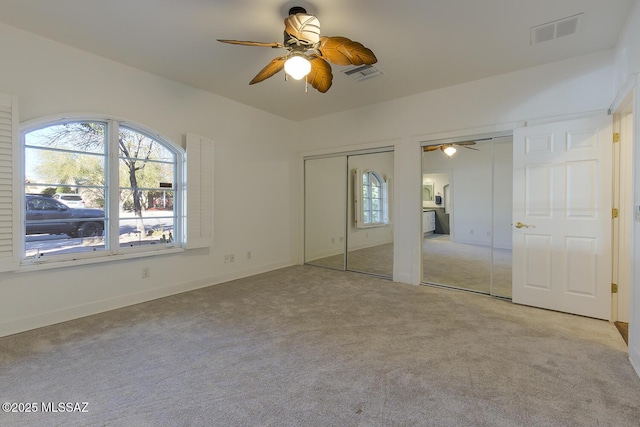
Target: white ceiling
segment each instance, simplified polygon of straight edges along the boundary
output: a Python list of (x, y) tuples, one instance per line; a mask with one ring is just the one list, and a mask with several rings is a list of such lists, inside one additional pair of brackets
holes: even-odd
[[(257, 0), (0, 0), (0, 21), (7, 24), (110, 59), (193, 86), (283, 117), (298, 121), (564, 59), (614, 47), (634, 0), (322, 0), (300, 1)], [(282, 42), (285, 17), (290, 6), (302, 5), (320, 20), (322, 34), (329, 36), (341, 35), (360, 42), (374, 51), (379, 61), (376, 65), (384, 75), (360, 83), (340, 73), (346, 67), (333, 66), (333, 87), (323, 95), (312, 88), (305, 95), (303, 82), (285, 81), (282, 73), (251, 87), (247, 83), (273, 58), (280, 55), (282, 51), (270, 48), (227, 45), (217, 42), (218, 38), (272, 42)], [(578, 34), (531, 46), (529, 28), (580, 13), (584, 14), (582, 29)]]

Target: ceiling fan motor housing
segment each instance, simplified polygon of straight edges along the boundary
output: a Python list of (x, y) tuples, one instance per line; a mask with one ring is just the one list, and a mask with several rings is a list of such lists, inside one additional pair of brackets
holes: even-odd
[(307, 12), (305, 8), (299, 6), (295, 6), (289, 9), (289, 15), (294, 15), (300, 13), (306, 14)]

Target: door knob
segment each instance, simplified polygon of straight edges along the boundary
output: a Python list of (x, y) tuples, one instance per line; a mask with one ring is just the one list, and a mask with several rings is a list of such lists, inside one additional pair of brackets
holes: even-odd
[(529, 228), (529, 225), (524, 224), (520, 222), (517, 222), (515, 225), (515, 227), (519, 229), (522, 228)]

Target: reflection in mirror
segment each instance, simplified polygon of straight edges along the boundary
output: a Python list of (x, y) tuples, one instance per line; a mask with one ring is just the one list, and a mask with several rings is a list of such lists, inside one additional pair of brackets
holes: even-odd
[(392, 215), (390, 203), (391, 198), (394, 157), (394, 152), (382, 152), (372, 154), (352, 155), (348, 157), (349, 181), (348, 191), (349, 195), (348, 199), (354, 201), (348, 206), (347, 270), (367, 273), (391, 278), (393, 274), (393, 232)]
[(423, 183), (423, 202), (427, 202), (435, 200), (434, 199), (434, 186), (432, 182), (426, 182), (428, 183)]
[(434, 201), (423, 201), (423, 282), (459, 288), (494, 295), (509, 297), (511, 284), (510, 237), (512, 162), (509, 152), (512, 138), (506, 137), (498, 150), (494, 150), (494, 139), (475, 140), (475, 144), (461, 145), (455, 154), (449, 158), (439, 150), (423, 150), (423, 173), (422, 184), (433, 184)]
[(332, 157), (328, 158), (310, 159), (305, 160), (305, 241), (305, 263), (320, 266), (341, 270), (345, 270), (345, 255), (346, 237), (345, 230), (347, 218), (347, 180), (346, 157)]
[(513, 137), (494, 138), (493, 216), (493, 256), (492, 295), (508, 298), (512, 297), (512, 228), (513, 190), (512, 186), (513, 176)]

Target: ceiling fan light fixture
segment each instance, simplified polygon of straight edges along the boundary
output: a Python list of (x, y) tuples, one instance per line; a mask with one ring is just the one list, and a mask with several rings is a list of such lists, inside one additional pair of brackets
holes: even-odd
[(456, 152), (457, 151), (455, 147), (451, 146), (444, 146), (443, 145), (442, 150), (447, 156), (452, 157)]
[(303, 55), (299, 54), (292, 54), (286, 61), (284, 65), (284, 71), (295, 80), (300, 80), (306, 76), (311, 70), (311, 64)]

